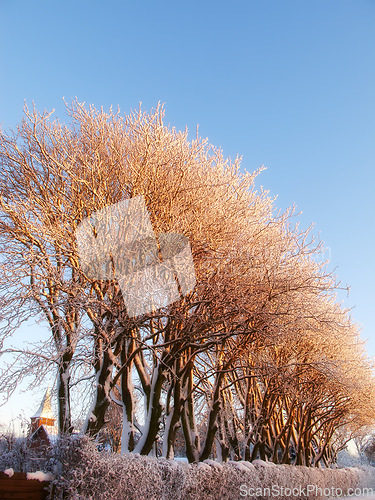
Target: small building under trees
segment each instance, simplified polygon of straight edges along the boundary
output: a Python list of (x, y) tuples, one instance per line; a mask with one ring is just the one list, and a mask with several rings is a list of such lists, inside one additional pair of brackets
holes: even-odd
[(31, 420), (29, 443), (30, 448), (46, 448), (53, 444), (53, 442), (58, 433), (58, 430), (55, 424), (56, 419), (52, 411), (51, 404), (51, 392), (50, 388), (47, 388), (46, 392), (36, 413), (30, 418)]

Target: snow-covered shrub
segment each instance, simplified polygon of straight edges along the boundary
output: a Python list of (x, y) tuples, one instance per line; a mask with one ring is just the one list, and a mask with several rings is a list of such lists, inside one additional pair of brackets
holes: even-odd
[[(5, 436), (0, 443), (0, 469), (10, 475), (12, 471), (19, 472), (33, 473), (40, 471), (54, 474), (54, 499), (91, 500), (137, 500), (143, 498), (154, 500), (233, 500), (251, 497), (247, 493), (249, 489), (263, 491), (255, 496), (260, 499), (282, 498), (307, 499), (324, 498), (313, 492), (307, 495), (306, 485), (315, 485), (317, 491), (327, 489), (339, 489), (345, 494), (349, 488), (371, 488), (375, 491), (375, 468), (368, 466), (363, 466), (332, 469), (309, 468), (301, 466), (278, 465), (260, 460), (220, 463), (210, 459), (198, 464), (189, 464), (183, 461), (171, 461), (161, 458), (157, 459), (133, 454), (121, 455), (98, 450), (96, 443), (86, 437), (60, 437), (53, 448), (44, 449), (42, 453), (29, 447), (26, 439), (13, 439)], [(297, 491), (302, 488), (301, 495), (288, 495), (280, 493), (288, 489)], [(273, 487), (278, 489), (279, 495), (269, 494)]]
[(21, 437), (11, 437), (2, 435), (0, 439), (0, 470), (3, 471), (6, 469), (11, 468), (16, 472), (34, 472), (38, 470), (43, 470), (47, 467), (47, 463), (51, 458), (53, 454), (52, 447), (44, 448), (42, 453), (37, 449), (30, 448), (27, 438)]
[(61, 471), (55, 482), (55, 498), (73, 498), (79, 500), (105, 500), (109, 498), (115, 500), (147, 498), (155, 500), (162, 497), (162, 480), (161, 473), (157, 465), (157, 459), (135, 455), (129, 455), (123, 456), (106, 452), (98, 452), (94, 443), (85, 438), (81, 440), (74, 440), (62, 450), (60, 458), (61, 466)]
[(204, 463), (200, 463), (198, 464), (192, 464), (187, 467), (185, 474), (184, 490), (180, 498), (185, 500), (196, 499), (200, 497), (208, 500), (220, 498), (221, 488), (220, 478), (222, 475), (222, 470), (216, 468)]
[[(328, 469), (310, 468), (301, 466), (277, 465), (259, 460), (250, 463), (245, 461), (221, 463), (210, 460), (197, 464), (190, 464), (180, 461), (171, 461), (132, 454), (122, 455), (97, 450), (96, 444), (87, 438), (60, 439), (44, 471), (54, 473), (54, 499), (91, 500), (136, 500), (144, 498), (152, 500), (233, 500), (251, 497), (246, 492), (262, 489), (262, 493), (255, 495), (260, 499), (273, 499), (276, 494), (269, 494), (275, 486), (280, 493), (278, 498), (306, 499), (325, 498), (314, 492), (307, 496), (306, 485), (315, 485), (318, 490), (338, 488), (345, 494), (349, 488), (375, 487), (375, 469), (370, 467)], [(301, 494), (292, 496), (281, 493), (287, 489), (296, 491), (302, 488)], [(6, 468), (12, 467), (8, 460)]]
[(183, 498), (181, 495), (184, 490), (185, 478), (186, 472), (189, 468), (189, 464), (181, 461), (172, 461), (161, 458), (157, 459), (157, 465), (161, 475), (163, 489), (162, 494), (163, 500), (177, 500)]

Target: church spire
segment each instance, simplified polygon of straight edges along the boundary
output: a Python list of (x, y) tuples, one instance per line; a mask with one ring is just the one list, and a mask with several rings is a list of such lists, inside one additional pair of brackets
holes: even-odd
[(49, 431), (54, 431), (55, 420), (56, 420), (53, 414), (51, 406), (51, 392), (50, 387), (48, 387), (45, 394), (43, 399), (37, 411), (31, 418), (31, 422), (32, 432), (42, 425)]

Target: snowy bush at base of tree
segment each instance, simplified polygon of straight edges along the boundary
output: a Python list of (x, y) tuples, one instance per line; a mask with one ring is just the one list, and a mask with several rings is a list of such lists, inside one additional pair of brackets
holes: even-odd
[[(339, 489), (345, 494), (351, 488), (375, 488), (375, 470), (370, 467), (335, 469), (308, 468), (301, 466), (278, 465), (257, 460), (252, 463), (243, 461), (237, 462), (220, 463), (209, 460), (196, 464), (190, 464), (179, 461), (171, 461), (132, 454), (122, 455), (98, 452), (92, 443), (85, 441), (77, 441), (64, 449), (60, 456), (60, 472), (55, 481), (55, 499), (68, 498), (78, 500), (124, 500), (137, 500), (141, 498), (171, 500), (210, 500), (250, 498), (249, 489), (252, 493), (259, 489), (274, 488), (274, 492), (280, 491), (279, 498), (327, 498), (327, 494), (319, 495), (320, 489)], [(303, 489), (312, 484), (316, 490), (308, 495)], [(286, 495), (287, 489), (298, 491), (302, 490), (300, 495)], [(266, 491), (264, 495), (256, 495), (256, 498), (272, 498)]]

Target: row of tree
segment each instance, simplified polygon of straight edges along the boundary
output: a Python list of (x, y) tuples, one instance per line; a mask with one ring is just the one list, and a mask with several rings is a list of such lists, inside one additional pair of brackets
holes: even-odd
[[(164, 126), (162, 106), (149, 114), (138, 111), (123, 117), (74, 102), (68, 107), (69, 127), (52, 120), (50, 115), (25, 108), (25, 118), (14, 133), (0, 135), (0, 237), (1, 341), (5, 340), (29, 318), (42, 318), (51, 333), (47, 342), (35, 343), (24, 349), (8, 348), (1, 352), (13, 356), (0, 373), (0, 388), (9, 396), (26, 376), (42, 377), (53, 368), (57, 374), (58, 424), (61, 433), (72, 433), (71, 399), (74, 392), (81, 395), (86, 384), (90, 386), (90, 408), (81, 431), (95, 437), (107, 427), (113, 404), (122, 410), (121, 451), (148, 454), (161, 439), (163, 456), (173, 458), (177, 433), (183, 433), (187, 458), (192, 462), (209, 458), (214, 450), (223, 458), (267, 459), (275, 462), (314, 465), (330, 463), (349, 437), (365, 431), (375, 420), (373, 367), (367, 358), (357, 330), (347, 311), (338, 306), (335, 294), (339, 285), (318, 258), (322, 248), (294, 223), (294, 210), (277, 214), (267, 192), (254, 191), (255, 174), (241, 174), (239, 158), (232, 162), (199, 137), (189, 142), (187, 134)], [(160, 234), (177, 233), (188, 239), (193, 256), (196, 284), (194, 290), (165, 307), (134, 317), (129, 316), (118, 280), (91, 277), (78, 257), (76, 233), (82, 220), (91, 220), (93, 235), (97, 234), (93, 215), (102, 208), (142, 195), (160, 246)]]

